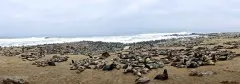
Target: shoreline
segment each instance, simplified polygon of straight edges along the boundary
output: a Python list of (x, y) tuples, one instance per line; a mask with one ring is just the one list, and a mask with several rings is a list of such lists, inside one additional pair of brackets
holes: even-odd
[[(7, 38), (6, 40), (5, 38), (6, 42), (7, 43), (3, 43), (2, 44), (0, 43), (2, 45), (6, 45), (4, 46), (0, 46), (3, 47), (13, 47), (30, 46), (35, 46), (44, 45), (61, 44), (73, 43), (84, 42), (97, 42), (114, 43), (131, 44), (141, 43), (146, 42), (152, 42), (162, 40), (180, 39), (188, 38), (209, 37), (220, 37), (220, 35), (226, 36), (227, 35), (235, 34), (239, 36), (240, 34), (240, 32), (223, 32), (219, 33), (190, 33), (187, 35), (176, 34), (177, 35), (173, 34), (165, 35), (163, 36), (173, 36), (170, 38), (165, 38), (165, 37), (161, 39), (151, 40), (145, 40), (133, 42), (124, 42), (124, 39), (123, 42), (116, 42), (118, 41), (114, 42), (108, 41), (110, 42), (97, 40), (95, 41), (87, 40), (77, 41), (77, 40), (75, 41), (71, 38), (63, 40), (65, 38), (55, 38), (51, 39), (52, 37), (40, 37), (43, 38), (39, 41), (41, 41), (42, 39), (43, 43), (40, 43), (36, 40), (39, 38), (31, 39), (29, 39), (33, 41), (26, 41), (26, 43), (20, 43), (18, 45), (19, 40), (22, 40), (24, 42), (24, 40), (19, 38), (16, 38), (16, 39), (16, 41), (13, 41), (7, 42), (8, 40)], [(62, 39), (62, 42), (56, 42), (58, 41), (57, 39), (61, 40)], [(33, 42), (29, 44), (25, 44), (28, 42)], [(118, 38), (113, 36), (112, 35), (112, 39), (114, 37), (116, 39)], [(15, 40), (15, 39), (10, 39), (9, 40), (14, 40)], [(5, 40), (1, 39), (0, 40), (4, 41)], [(79, 37), (75, 37), (73, 38), (78, 38)], [(30, 38), (26, 38), (24, 39), (28, 39)], [(69, 41), (69, 40), (73, 40), (73, 41)], [(46, 42), (49, 41), (49, 43)], [(127, 39), (130, 40), (132, 39)], [(8, 44), (11, 43), (13, 44)], [(98, 37), (97, 39), (99, 39)], [(51, 40), (49, 40), (50, 38)], [(127, 41), (126, 39), (125, 41)], [(53, 41), (57, 41), (55, 42)], [(38, 43), (40, 44), (37, 44)], [(11, 45), (13, 46), (10, 46)]]
[(125, 44), (134, 43), (146, 41), (150, 41), (159, 40), (175, 38), (193, 37), (197, 37), (197, 35), (190, 35), (191, 33), (156, 33), (157, 34), (151, 33), (153, 34), (139, 34), (128, 36), (127, 35), (121, 36), (103, 36), (85, 37), (75, 37), (67, 38), (49, 37), (42, 37), (36, 38), (38, 37), (23, 38), (5, 39), (0, 39), (0, 45), (2, 45), (2, 47), (20, 46), (26, 46), (31, 45), (29, 46), (49, 44), (68, 43), (76, 42), (87, 41), (100, 42), (100, 41), (104, 42), (117, 43), (123, 43)]

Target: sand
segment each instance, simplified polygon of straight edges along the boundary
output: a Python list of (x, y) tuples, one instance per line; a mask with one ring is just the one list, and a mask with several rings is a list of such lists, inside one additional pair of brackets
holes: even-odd
[[(56, 66), (39, 67), (33, 66), (31, 61), (23, 61), (19, 58), (16, 56), (12, 57), (0, 56), (0, 75), (1, 77), (10, 76), (16, 76), (25, 77), (27, 81), (28, 80), (30, 84), (132, 84), (136, 83), (134, 82), (137, 77), (131, 74), (132, 73), (127, 74), (123, 74), (123, 70), (104, 71), (98, 70), (92, 70), (88, 69), (83, 72), (83, 73), (78, 74), (77, 75), (75, 71), (71, 71), (69, 67), (71, 67), (72, 66), (68, 64), (71, 62), (71, 59), (78, 60), (85, 58), (86, 58), (86, 56), (80, 55), (69, 55), (70, 59), (66, 62), (56, 63)], [(240, 57), (237, 57), (233, 59), (228, 61), (219, 61), (213, 66), (204, 66), (197, 68), (196, 69), (200, 71), (214, 71), (218, 73), (216, 75), (212, 75), (200, 77), (194, 77), (188, 76), (189, 73), (191, 69), (183, 68), (176, 68), (169, 65), (159, 69), (150, 71), (151, 72), (143, 76), (150, 77), (148, 78), (153, 79), (158, 73), (162, 73), (164, 68), (168, 69), (170, 79), (165, 81), (161, 81), (151, 80), (152, 81), (148, 84), (220, 84), (221, 81), (235, 81), (240, 82), (239, 77), (240, 79)], [(211, 40), (205, 41), (206, 43), (211, 42), (218, 42), (216, 43), (221, 44), (224, 42), (235, 40), (239, 40), (237, 39), (213, 39)], [(232, 49), (232, 51), (239, 53), (240, 53), (240, 49)], [(48, 55), (44, 58), (40, 58), (43, 59), (49, 58), (54, 55)], [(117, 55), (112, 55), (112, 57), (116, 56)], [(174, 47), (170, 48), (174, 49)]]

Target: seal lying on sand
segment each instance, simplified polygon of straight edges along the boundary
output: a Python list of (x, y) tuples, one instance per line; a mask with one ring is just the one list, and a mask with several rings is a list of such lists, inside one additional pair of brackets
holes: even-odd
[(153, 79), (158, 80), (168, 80), (168, 74), (167, 69), (164, 69), (164, 70), (163, 74), (160, 74), (158, 75)]
[[(5, 84), (29, 84), (29, 83), (22, 79), (15, 79), (11, 78), (7, 78), (3, 80), (2, 83)], [(0, 81), (0, 83), (1, 83), (1, 82)]]
[(113, 62), (112, 64), (104, 66), (103, 69), (103, 71), (110, 71), (114, 69), (115, 67), (116, 69), (117, 64), (116, 64)]
[(141, 77), (135, 80), (136, 84), (148, 84), (150, 81), (150, 79), (146, 77)]

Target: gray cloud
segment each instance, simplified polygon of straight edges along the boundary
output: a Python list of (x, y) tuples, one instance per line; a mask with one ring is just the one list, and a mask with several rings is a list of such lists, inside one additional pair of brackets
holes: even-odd
[(155, 32), (171, 32), (192, 31), (197, 32), (220, 31), (239, 31), (240, 23), (239, 25), (240, 19), (240, 0), (129, 0), (66, 0), (4, 0), (0, 2), (0, 27), (1, 31), (0, 36), (42, 36), (46, 35), (53, 36), (65, 36), (88, 35), (104, 35), (123, 34)]

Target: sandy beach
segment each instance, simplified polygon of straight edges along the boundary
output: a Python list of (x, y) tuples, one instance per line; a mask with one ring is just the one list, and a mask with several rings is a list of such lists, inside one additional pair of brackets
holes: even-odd
[[(70, 66), (71, 60), (79, 60), (88, 58), (89, 56), (84, 55), (80, 55), (66, 54), (62, 56), (69, 56), (68, 61), (56, 63), (56, 66), (37, 67), (31, 64), (35, 61), (23, 61), (20, 57), (21, 53), (19, 55), (13, 56), (0, 56), (0, 78), (17, 76), (25, 80), (30, 84), (135, 84), (135, 80), (139, 77), (133, 75), (132, 73), (127, 74), (123, 74), (123, 69), (119, 70), (115, 69), (111, 71), (106, 71), (90, 69), (87, 69), (79, 74), (77, 74), (75, 70), (70, 70), (71, 64)], [(214, 65), (210, 65), (202, 66), (195, 68), (177, 68), (170, 65), (172, 64), (167, 64), (162, 68), (154, 69), (150, 70), (148, 74), (143, 74), (144, 77), (148, 77), (151, 81), (147, 84), (222, 84), (219, 82), (228, 81), (235, 81), (235, 83), (225, 83), (228, 84), (239, 84), (240, 72), (240, 57), (234, 57), (233, 59), (224, 61), (217, 61)], [(202, 46), (210, 48), (219, 45), (226, 46), (230, 46), (223, 43), (236, 41), (240, 42), (239, 37), (230, 38), (220, 36), (222, 37), (215, 37), (210, 39), (204, 37), (202, 42), (194, 47), (195, 48)], [(188, 76), (192, 69), (196, 69), (198, 71), (213, 71), (218, 74), (206, 75), (199, 77)], [(164, 81), (158, 80), (153, 80), (156, 75), (162, 73), (164, 69), (168, 69), (168, 75), (169, 79)], [(160, 49), (169, 49), (173, 50), (178, 49), (186, 49), (186, 47), (180, 46), (173, 47), (171, 46), (155, 46), (151, 48)], [(114, 58), (118, 57), (117, 53), (114, 51), (110, 53), (110, 57), (104, 59), (110, 61)], [(223, 48), (218, 50), (226, 50), (236, 52), (236, 54), (240, 54), (240, 49), (238, 44), (238, 48), (230, 49)], [(41, 60), (48, 59), (55, 55), (61, 55), (60, 54), (46, 54), (46, 56), (36, 60)], [(159, 55), (154, 59), (160, 59), (166, 56)], [(12, 48), (16, 50), (21, 52), (21, 48)], [(102, 56), (99, 54), (95, 54), (92, 56)], [(4, 49), (0, 52), (3, 53)], [(4, 50), (9, 49), (8, 47)], [(24, 52), (28, 52), (27, 50)]]

